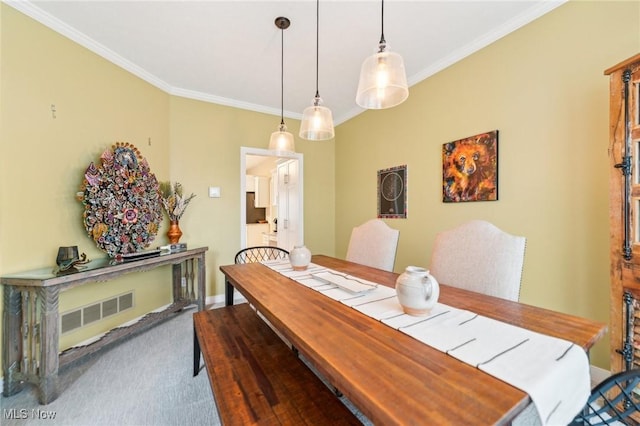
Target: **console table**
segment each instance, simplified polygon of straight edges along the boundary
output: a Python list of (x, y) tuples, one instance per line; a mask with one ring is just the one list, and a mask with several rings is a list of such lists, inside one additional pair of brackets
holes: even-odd
[[(205, 254), (207, 246), (174, 253), (114, 264), (111, 259), (105, 258), (91, 261), (76, 272), (54, 275), (51, 267), (1, 276), (0, 282), (4, 287), (4, 301), (2, 351), (2, 366), (4, 375), (3, 396), (10, 396), (22, 390), (23, 381), (33, 383), (38, 387), (40, 404), (47, 404), (55, 400), (58, 394), (57, 384), (59, 368), (69, 363), (133, 333), (144, 329), (193, 303), (197, 304), (198, 310), (205, 310)], [(87, 283), (107, 281), (125, 274), (150, 270), (165, 265), (172, 265), (173, 301), (165, 310), (149, 314), (131, 326), (114, 329), (97, 341), (85, 346), (72, 348), (59, 354), (59, 316), (58, 305), (59, 293)]]

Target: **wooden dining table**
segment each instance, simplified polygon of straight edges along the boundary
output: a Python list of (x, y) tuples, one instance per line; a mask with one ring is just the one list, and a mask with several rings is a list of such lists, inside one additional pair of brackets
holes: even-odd
[[(237, 289), (335, 388), (341, 392), (375, 424), (421, 425), (426, 424), (508, 424), (532, 401), (526, 393), (470, 365), (464, 363), (382, 323), (295, 281), (259, 263), (220, 266), (225, 278), (228, 304), (233, 303), (233, 290)], [(607, 332), (606, 324), (521, 303), (509, 301), (449, 286), (442, 283), (438, 302), (530, 330), (573, 342), (587, 351)], [(324, 255), (313, 255), (312, 263), (393, 288), (399, 275)]]

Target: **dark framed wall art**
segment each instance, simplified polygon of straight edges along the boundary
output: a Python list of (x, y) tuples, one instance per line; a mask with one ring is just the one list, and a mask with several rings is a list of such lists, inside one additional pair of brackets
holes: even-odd
[(407, 218), (407, 165), (402, 165), (396, 167), (380, 170), (377, 172), (378, 204), (378, 218)]
[(443, 202), (492, 201), (498, 200), (498, 130), (487, 132), (444, 144), (442, 149), (443, 169)]

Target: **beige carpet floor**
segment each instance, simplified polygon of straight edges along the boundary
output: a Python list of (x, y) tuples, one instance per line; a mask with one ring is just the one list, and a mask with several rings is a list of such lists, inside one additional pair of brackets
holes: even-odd
[[(59, 375), (60, 396), (49, 405), (39, 405), (35, 388), (29, 384), (19, 393), (10, 397), (0, 397), (0, 425), (5, 426), (58, 425), (71, 426), (199, 426), (220, 424), (213, 397), (204, 366), (198, 376), (193, 377), (193, 332), (192, 315), (195, 309), (187, 309), (160, 324), (125, 341), (88, 357), (62, 369)], [(350, 402), (342, 398), (344, 403), (366, 424), (371, 424)]]

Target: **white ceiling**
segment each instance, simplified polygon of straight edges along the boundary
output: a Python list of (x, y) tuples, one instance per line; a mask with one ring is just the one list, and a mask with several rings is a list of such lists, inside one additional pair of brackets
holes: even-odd
[[(310, 105), (315, 92), (316, 42), (316, 2), (312, 0), (284, 1), (265, 0), (155, 1), (3, 1), (171, 94), (273, 114), (280, 116), (281, 33), (274, 23), (275, 17), (284, 16), (291, 20), (291, 25), (284, 33), (284, 116), (299, 119), (304, 108)], [(386, 0), (384, 7), (384, 34), (389, 47), (403, 56), (410, 86), (417, 83), (559, 6), (566, 0), (454, 1)], [(362, 60), (375, 52), (380, 38), (381, 1), (363, 0), (354, 1), (322, 0), (320, 6), (319, 90), (326, 106), (332, 109), (336, 125), (364, 111), (354, 102)], [(274, 129), (280, 121), (274, 119)]]

